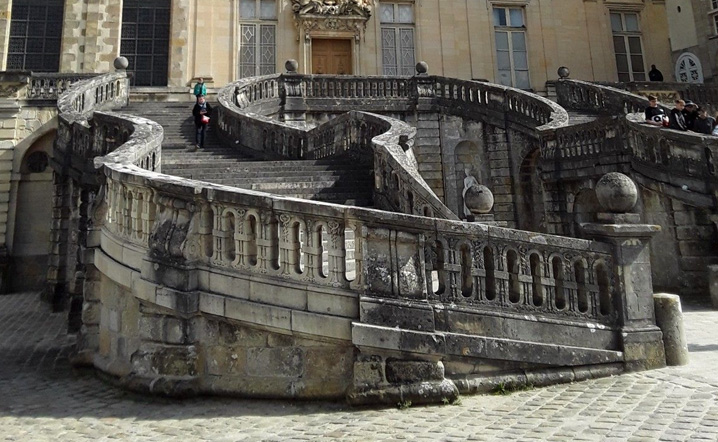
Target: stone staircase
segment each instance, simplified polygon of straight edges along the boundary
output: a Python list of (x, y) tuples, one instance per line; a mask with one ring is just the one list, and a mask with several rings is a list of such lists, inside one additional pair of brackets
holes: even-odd
[(173, 103), (142, 102), (129, 104), (122, 112), (150, 119), (162, 125), (165, 131), (162, 149), (162, 172), (170, 175), (291, 197), (349, 205), (368, 207), (373, 205), (372, 191), (373, 176), (372, 169), (349, 158), (335, 158), (319, 160), (308, 160), (256, 161), (232, 148), (224, 147), (211, 127), (206, 131), (205, 148), (193, 152), (195, 132), (191, 111), (193, 104), (189, 102)]

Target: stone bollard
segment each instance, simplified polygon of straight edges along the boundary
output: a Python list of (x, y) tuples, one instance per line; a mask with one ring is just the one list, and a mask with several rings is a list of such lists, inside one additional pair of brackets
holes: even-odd
[(709, 278), (709, 290), (713, 308), (718, 310), (718, 265), (712, 265), (708, 266)]
[(663, 339), (667, 365), (671, 366), (684, 365), (689, 364), (689, 354), (687, 346), (683, 323), (683, 317), (679, 295), (663, 293), (654, 294), (654, 298), (656, 322), (663, 334)]

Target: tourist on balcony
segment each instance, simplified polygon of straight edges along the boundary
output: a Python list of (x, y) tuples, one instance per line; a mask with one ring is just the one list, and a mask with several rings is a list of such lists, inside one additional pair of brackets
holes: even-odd
[(656, 65), (652, 63), (651, 68), (651, 69), (648, 74), (650, 82), (660, 82), (664, 81), (663, 75), (661, 71), (657, 69)]
[(202, 77), (199, 77), (197, 83), (194, 87), (194, 94), (197, 100), (198, 100), (199, 96), (205, 96), (207, 95), (207, 91), (206, 86)]
[(193, 109), (193, 113), (196, 129), (196, 148), (204, 148), (204, 143), (206, 130), (209, 123), (210, 116), (212, 109), (209, 103), (207, 103), (204, 95), (197, 96), (197, 102)]
[(686, 131), (687, 129), (685, 118), (683, 112), (685, 108), (685, 101), (680, 99), (675, 101), (675, 107), (671, 110), (669, 120), (669, 128), (675, 130)]
[(698, 106), (690, 100), (685, 100), (685, 106), (682, 112), (684, 116), (687, 129), (689, 130), (693, 130), (695, 121), (698, 117)]
[(705, 108), (698, 108), (698, 116), (694, 123), (693, 131), (703, 134), (712, 134), (713, 130), (716, 125), (716, 121), (713, 117), (709, 116)]
[(668, 119), (663, 108), (658, 106), (658, 101), (656, 96), (650, 95), (647, 97), (649, 101), (649, 106), (645, 110), (645, 119), (646, 123), (657, 126), (662, 126), (667, 125)]

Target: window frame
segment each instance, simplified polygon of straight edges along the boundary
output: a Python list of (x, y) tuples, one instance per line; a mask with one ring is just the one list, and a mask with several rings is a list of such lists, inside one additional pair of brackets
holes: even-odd
[[(532, 90), (531, 83), (530, 65), (529, 56), (529, 42), (527, 37), (526, 12), (524, 4), (515, 5), (497, 4), (492, 4), (491, 15), (491, 23), (493, 27), (492, 40), (493, 38), (493, 54), (496, 60), (495, 69), (496, 82), (503, 85), (500, 74), (505, 69), (500, 69), (499, 62), (499, 53), (497, 37), (497, 33), (506, 33), (508, 42), (509, 67), (511, 85), (504, 85), (524, 90)], [(513, 33), (519, 33), (523, 35), (524, 47), (524, 51), (526, 55), (526, 69), (516, 69), (515, 54), (513, 39)], [(518, 10), (521, 14), (521, 26), (516, 26), (511, 23), (511, 10)], [(517, 85), (517, 72), (526, 72), (527, 87), (524, 88)], [(506, 24), (501, 24), (496, 22), (496, 10), (503, 10), (506, 20)], [(501, 50), (503, 53), (507, 50)]]
[[(236, 75), (238, 79), (271, 74), (277, 72), (277, 36), (278, 26), (279, 4), (280, 0), (274, 0), (274, 13), (272, 18), (262, 18), (262, 0), (254, 0), (255, 8), (254, 17), (246, 18), (242, 18), (242, 0), (237, 2), (237, 15), (239, 18), (237, 25), (238, 38), (237, 45), (237, 52)], [(243, 26), (254, 27), (255, 42), (254, 40), (254, 62), (252, 63), (255, 71), (253, 75), (243, 75), (243, 72), (249, 63), (242, 60), (243, 40)], [(272, 49), (273, 59), (273, 65), (262, 63), (261, 57), (262, 51), (264, 45), (262, 41), (262, 31), (267, 28), (271, 28), (273, 37)]]
[[(383, 2), (379, 4), (378, 19), (380, 27), (381, 63), (382, 75), (414, 75), (416, 67), (416, 11), (415, 4), (411, 2), (394, 1), (396, 2)], [(388, 67), (385, 63), (384, 55), (385, 49), (384, 35), (385, 31), (394, 33), (394, 55), (396, 62), (395, 66), (396, 70), (395, 74), (386, 72)], [(402, 54), (404, 48), (401, 44), (402, 40), (402, 32), (411, 31), (412, 47), (412, 62), (405, 65)], [(411, 22), (399, 21), (399, 16), (400, 6), (411, 6)], [(383, 21), (383, 8), (390, 5), (393, 7), (393, 21)]]
[[(628, 82), (641, 81), (648, 81), (648, 71), (646, 63), (645, 50), (642, 36), (641, 15), (639, 11), (631, 10), (609, 10), (609, 21), (614, 49), (614, 60), (616, 64), (617, 81), (623, 81), (620, 77), (622, 73), (619, 71), (618, 60), (618, 54), (616, 50), (614, 38), (618, 37), (622, 38), (627, 52), (624, 54), (628, 65), (628, 72), (629, 77)], [(634, 69), (632, 56), (639, 55), (630, 52), (629, 38), (638, 37), (640, 45), (640, 54), (643, 64), (641, 72)], [(635, 15), (638, 31), (628, 31), (626, 25), (626, 15)], [(617, 31), (613, 29), (613, 23), (612, 18), (614, 14), (621, 16), (621, 31)], [(643, 79), (636, 79), (636, 74), (643, 74)]]

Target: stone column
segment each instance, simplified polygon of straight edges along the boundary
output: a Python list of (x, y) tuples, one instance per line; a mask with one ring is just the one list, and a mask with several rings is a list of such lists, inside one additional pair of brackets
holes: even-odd
[(293, 123), (302, 123), (306, 121), (306, 112), (307, 108), (305, 98), (302, 90), (301, 83), (302, 77), (297, 74), (298, 64), (296, 60), (291, 59), (286, 61), (285, 66), (287, 72), (282, 77), (282, 82), (281, 91), (283, 104), (282, 109), (283, 109), (281, 117), (284, 122)]
[(638, 214), (626, 213), (634, 207), (637, 200), (637, 190), (634, 183), (625, 175), (613, 172), (601, 178), (596, 186), (596, 195), (605, 213), (596, 214), (601, 224), (586, 223), (581, 226), (587, 235), (597, 240), (610, 244), (613, 250), (612, 274), (615, 278), (613, 284), (613, 299), (620, 326), (625, 366), (628, 371), (635, 371), (663, 367), (666, 363), (661, 331), (656, 325), (651, 272), (649, 243), (652, 237), (661, 230), (659, 226), (639, 224), (640, 218)]

